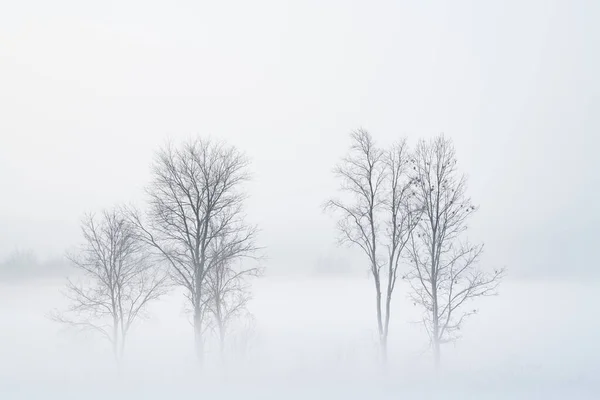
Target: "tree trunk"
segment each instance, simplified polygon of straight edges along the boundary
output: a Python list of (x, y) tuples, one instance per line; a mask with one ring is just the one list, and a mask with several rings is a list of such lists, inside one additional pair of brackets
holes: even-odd
[(119, 335), (119, 327), (118, 320), (115, 316), (113, 319), (113, 328), (112, 345), (113, 355), (118, 366), (120, 360), (119, 353), (120, 346)]
[(126, 334), (122, 332), (121, 339), (119, 353), (119, 359), (122, 360), (124, 355), (125, 344)]
[(219, 349), (220, 353), (221, 361), (224, 362), (225, 345), (225, 322), (222, 313), (221, 302), (221, 298), (217, 295), (215, 299), (216, 315), (215, 315), (217, 322), (218, 331), (219, 337)]
[(435, 338), (434, 339), (433, 345), (434, 357), (434, 364), (436, 372), (438, 372), (440, 368), (440, 361), (441, 357), (440, 350), (440, 344), (439, 339)]
[(438, 308), (437, 295), (437, 291), (434, 285), (432, 289), (433, 299), (433, 308), (432, 312), (433, 322), (433, 343), (434, 359), (434, 363), (436, 371), (440, 370), (439, 369), (440, 363), (440, 344), (439, 325)]
[(382, 337), (381, 344), (382, 360), (384, 364), (387, 364), (388, 352), (388, 342), (389, 326), (391, 311), (391, 289), (388, 285), (388, 292), (386, 297), (385, 312), (385, 317)]
[(224, 327), (222, 323), (220, 323), (219, 326), (219, 330), (220, 350), (220, 354), (222, 361), (224, 361), (225, 355), (225, 331)]
[(115, 360), (116, 368), (117, 378), (121, 379), (122, 367), (122, 353), (124, 342), (124, 337), (121, 336), (121, 332), (119, 328), (119, 321), (116, 316), (113, 320), (113, 339), (112, 343), (113, 347), (113, 355)]
[(387, 348), (388, 344), (387, 342), (388, 336), (387, 338), (387, 333), (383, 332), (385, 333), (381, 336), (380, 346), (381, 354), (381, 360), (383, 365), (386, 366), (387, 364), (388, 359), (387, 354)]
[(376, 297), (376, 310), (377, 314), (378, 334), (380, 347), (382, 354), (382, 362), (385, 363), (387, 356), (386, 351), (387, 353), (387, 335), (384, 334), (384, 328), (382, 315), (381, 298), (381, 287), (380, 283), (379, 276), (375, 275)]
[[(439, 253), (436, 253), (436, 248), (437, 244), (436, 239), (436, 228), (433, 229), (431, 252), (431, 259), (432, 263), (431, 268), (431, 286), (432, 308), (432, 316), (433, 330), (432, 334), (433, 338), (434, 364), (436, 372), (439, 370), (440, 360), (440, 346), (439, 323), (439, 310), (437, 289), (438, 287), (438, 276), (437, 276), (439, 261)], [(437, 227), (437, 221), (435, 226)]]
[(204, 344), (202, 332), (202, 322), (201, 313), (199, 309), (194, 310), (194, 330), (195, 350), (198, 363), (202, 365), (204, 358)]
[(378, 328), (378, 332), (381, 339), (383, 336), (383, 324), (382, 320), (381, 299), (381, 294), (378, 288), (378, 292), (376, 296), (377, 317)]

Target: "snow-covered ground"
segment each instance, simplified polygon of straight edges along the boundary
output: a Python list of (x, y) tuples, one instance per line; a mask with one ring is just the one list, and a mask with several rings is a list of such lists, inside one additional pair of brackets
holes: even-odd
[(215, 399), (228, 398), (328, 398), (384, 399), (406, 395), (410, 398), (547, 399), (600, 399), (596, 381), (600, 373), (600, 324), (596, 318), (600, 295), (600, 284), (579, 282), (505, 282), (498, 297), (483, 299), (476, 304), (480, 312), (465, 324), (462, 339), (443, 348), (443, 372), (432, 380), (431, 360), (424, 331), (416, 323), (420, 312), (404, 297), (405, 287), (399, 286), (390, 341), (390, 365), (384, 373), (376, 360), (374, 305), (371, 283), (367, 278), (329, 277), (262, 278), (255, 285), (251, 309), (255, 317), (254, 331), (237, 330), (232, 338), (248, 340), (246, 356), (231, 356), (224, 371), (215, 354), (209, 354), (204, 371), (197, 371), (193, 355), (192, 329), (184, 312), (182, 297), (176, 292), (150, 309), (151, 318), (139, 324), (129, 338), (126, 361), (119, 379), (116, 375), (108, 347), (97, 338), (77, 336), (64, 331), (45, 316), (49, 311), (65, 303), (60, 294), (61, 281), (4, 285), (0, 289), (0, 398), (82, 398), (106, 398), (116, 392), (130, 399), (173, 398), (177, 395)]

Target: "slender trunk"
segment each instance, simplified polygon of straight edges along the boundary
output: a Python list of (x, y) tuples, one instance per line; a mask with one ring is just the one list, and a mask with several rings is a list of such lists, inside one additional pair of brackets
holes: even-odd
[(119, 359), (122, 360), (124, 355), (125, 343), (126, 336), (125, 332), (122, 332), (120, 344), (119, 355)]
[(436, 372), (439, 368), (440, 362), (440, 345), (439, 326), (438, 309), (437, 288), (435, 284), (432, 284), (433, 310), (432, 309), (433, 335), (433, 342), (434, 360)]
[(204, 358), (204, 344), (202, 332), (202, 323), (201, 312), (198, 306), (194, 311), (194, 329), (195, 349), (197, 360), (200, 365), (202, 365)]
[(204, 359), (204, 344), (202, 328), (202, 312), (201, 308), (202, 288), (202, 282), (204, 270), (205, 255), (204, 250), (204, 246), (201, 247), (202, 251), (199, 262), (197, 260), (194, 267), (196, 272), (195, 281), (194, 280), (195, 287), (194, 310), (194, 336), (195, 350), (198, 364), (202, 366)]
[(225, 345), (225, 324), (223, 318), (221, 306), (221, 300), (220, 295), (215, 295), (215, 302), (216, 316), (219, 338), (219, 349), (220, 353), (221, 361), (224, 361)]
[[(432, 239), (430, 255), (431, 253), (431, 284), (432, 306), (433, 339), (434, 365), (437, 373), (439, 369), (440, 361), (440, 346), (438, 298), (437, 294), (438, 278), (437, 271), (438, 273), (439, 254), (437, 251), (437, 230), (439, 218), (438, 216), (434, 225), (432, 225)], [(438, 204), (439, 206), (439, 199)]]
[(220, 350), (220, 354), (222, 361), (224, 360), (225, 356), (225, 329), (222, 323), (223, 322), (219, 322), (219, 330)]
[(387, 337), (389, 330), (389, 326), (391, 311), (391, 293), (388, 293), (386, 299), (385, 317), (384, 328), (384, 333), (386, 337)]
[(383, 363), (387, 364), (388, 341), (389, 327), (390, 318), (391, 310), (391, 291), (388, 286), (388, 292), (386, 297), (385, 312), (385, 318), (384, 322), (382, 339), (381, 344), (382, 357)]
[(441, 358), (440, 349), (440, 343), (438, 338), (434, 338), (433, 344), (434, 358), (434, 364), (436, 372), (438, 372), (440, 368), (440, 356)]
[(388, 338), (386, 333), (384, 333), (381, 337), (380, 344), (381, 356), (381, 360), (383, 365), (386, 366), (388, 361), (387, 348), (388, 345), (387, 340)]
[[(383, 328), (381, 304), (381, 286), (379, 270), (377, 264), (377, 250), (376, 252), (377, 245), (374, 218), (374, 212), (375, 196), (373, 189), (372, 183), (370, 180), (369, 182), (371, 190), (371, 195), (369, 213), (369, 219), (371, 231), (371, 252), (370, 256), (371, 262), (371, 267), (375, 282), (376, 292), (376, 306), (379, 342), (382, 353), (384, 352), (384, 343)], [(382, 362), (385, 362), (385, 358), (383, 355)]]
[(119, 326), (117, 317), (115, 316), (113, 319), (113, 338), (112, 342), (113, 346), (112, 351), (113, 349), (113, 355), (118, 366), (120, 360), (119, 353), (120, 346), (119, 333)]
[(387, 339), (384, 334), (384, 330), (382, 314), (381, 299), (381, 291), (380, 278), (378, 274), (374, 274), (376, 291), (376, 311), (377, 317), (378, 333), (380, 349), (382, 354), (382, 362), (385, 363), (387, 358), (386, 350), (387, 346)]
[(376, 298), (377, 316), (378, 332), (380, 337), (383, 337), (383, 324), (382, 319), (381, 298), (381, 293), (380, 288), (378, 282), (376, 285)]

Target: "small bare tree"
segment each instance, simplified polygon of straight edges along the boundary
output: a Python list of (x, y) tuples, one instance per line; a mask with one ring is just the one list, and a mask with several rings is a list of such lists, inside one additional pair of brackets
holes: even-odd
[[(349, 154), (333, 171), (341, 181), (342, 192), (348, 196), (346, 200), (330, 200), (326, 205), (326, 209), (332, 209), (339, 214), (338, 228), (341, 233), (341, 241), (358, 246), (368, 258), (370, 271), (374, 281), (375, 289), (377, 326), (382, 359), (386, 362), (392, 296), (396, 285), (401, 256), (419, 217), (419, 209), (410, 195), (410, 179), (406, 172), (409, 158), (406, 142), (402, 141), (385, 151), (376, 146), (372, 137), (367, 131), (359, 130), (351, 134), (352, 143)], [(382, 295), (385, 295), (385, 301), (382, 305)]]
[(99, 217), (89, 214), (82, 221), (83, 244), (79, 250), (68, 257), (82, 276), (81, 283), (68, 279), (65, 295), (70, 301), (69, 308), (62, 312), (55, 311), (51, 315), (54, 320), (78, 328), (91, 330), (98, 333), (111, 342), (115, 359), (119, 362), (123, 357), (126, 339), (131, 326), (143, 313), (148, 303), (161, 297), (167, 291), (166, 276), (151, 258), (147, 246), (138, 240), (134, 227), (127, 220), (121, 211), (116, 209), (105, 211)]
[[(206, 287), (207, 279), (212, 268), (218, 265), (221, 260), (232, 260), (252, 255), (255, 251), (255, 229), (245, 223), (243, 205), (246, 197), (241, 190), (242, 186), (249, 178), (247, 170), (249, 165), (247, 158), (234, 147), (210, 140), (198, 139), (184, 143), (179, 149), (170, 145), (160, 151), (153, 165), (153, 180), (147, 191), (150, 199), (149, 209), (146, 220), (138, 212), (132, 211), (130, 217), (138, 227), (142, 238), (156, 250), (170, 265), (174, 282), (184, 288), (194, 314), (194, 326), (196, 354), (200, 362), (203, 358), (203, 323), (206, 319), (204, 310), (210, 297)], [(215, 250), (213, 243), (223, 238), (228, 238), (224, 245)]]
[(225, 340), (230, 328), (230, 324), (236, 319), (241, 317), (248, 312), (246, 305), (251, 298), (249, 278), (259, 276), (260, 272), (260, 268), (247, 268), (241, 263), (226, 259), (218, 262), (209, 272), (207, 278), (207, 289), (209, 298), (208, 305), (208, 309), (213, 317), (219, 340), (219, 347), (222, 359), (225, 354)]
[(433, 348), (435, 365), (438, 369), (440, 362), (440, 344), (455, 340), (465, 318), (475, 313), (476, 309), (465, 309), (468, 301), (478, 297), (495, 294), (505, 270), (499, 269), (488, 274), (476, 266), (484, 245), (472, 245), (462, 237), (467, 228), (467, 219), (476, 209), (466, 195), (466, 178), (457, 172), (455, 151), (451, 141), (442, 135), (429, 142), (421, 140), (412, 161), (413, 177), (413, 192), (423, 211), (423, 217), (411, 236), (410, 251), (411, 271), (408, 276), (412, 289), (412, 298), (414, 302), (424, 308), (423, 322)]

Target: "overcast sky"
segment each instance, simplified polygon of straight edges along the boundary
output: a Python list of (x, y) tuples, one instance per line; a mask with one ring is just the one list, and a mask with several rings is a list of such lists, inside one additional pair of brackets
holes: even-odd
[(16, 248), (33, 248), (42, 256), (61, 254), (79, 241), (78, 221), (84, 212), (141, 199), (153, 152), (167, 140), (201, 135), (222, 138), (244, 150), (251, 157), (254, 176), (248, 206), (250, 219), (262, 228), (261, 240), (268, 250), (270, 271), (314, 270), (318, 265), (333, 265), (337, 269), (360, 264), (354, 253), (336, 247), (334, 221), (319, 206), (337, 190), (330, 170), (347, 148), (349, 131), (361, 127), (369, 130), (382, 145), (406, 136), (411, 143), (443, 132), (455, 140), (460, 167), (469, 177), (469, 193), (480, 210), (472, 220), (470, 239), (486, 242), (485, 264), (508, 267), (512, 277), (544, 279), (562, 276), (586, 278), (599, 276), (596, 252), (600, 211), (598, 146), (600, 122), (600, 30), (595, 26), (600, 18), (600, 1), (346, 1), (106, 1), (98, 2), (64, 1), (11, 1), (0, 5), (0, 258)]

